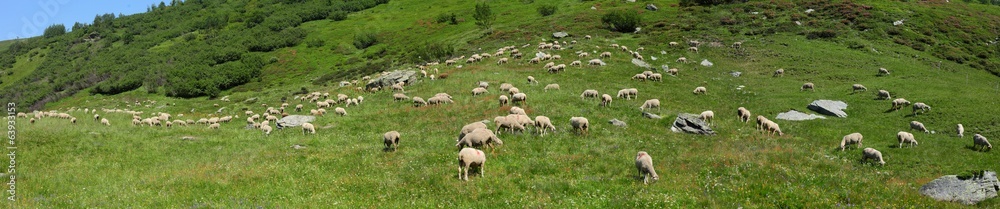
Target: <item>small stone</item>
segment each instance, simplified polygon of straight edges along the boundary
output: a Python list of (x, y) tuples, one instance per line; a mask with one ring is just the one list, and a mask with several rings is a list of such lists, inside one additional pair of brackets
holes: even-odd
[(627, 126), (626, 122), (616, 119), (611, 119), (613, 120), (609, 120), (609, 124), (619, 127), (623, 128), (627, 127)]

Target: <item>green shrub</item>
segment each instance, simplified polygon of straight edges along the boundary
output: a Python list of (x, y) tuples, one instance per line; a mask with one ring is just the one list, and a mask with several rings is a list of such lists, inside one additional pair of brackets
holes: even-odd
[(267, 18), (260, 24), (273, 31), (280, 31), (286, 28), (295, 27), (302, 23), (302, 19), (298, 15), (292, 14), (278, 14)]
[(346, 20), (348, 16), (348, 12), (344, 11), (342, 11), (336, 10), (338, 11), (333, 11), (328, 14), (327, 18), (333, 21), (339, 21)]
[(425, 43), (417, 45), (410, 51), (414, 52), (410, 55), (410, 60), (417, 62), (426, 62), (436, 60), (441, 60), (448, 57), (454, 55), (455, 51), (454, 47), (450, 45), (436, 42), (429, 43)]
[(353, 44), (357, 49), (364, 49), (369, 47), (378, 43), (378, 39), (376, 33), (368, 31), (364, 32), (360, 32), (356, 34), (355, 35), (354, 39)]
[(453, 25), (454, 25), (458, 24), (457, 16), (453, 13), (441, 13), (443, 14), (439, 14), (436, 18), (436, 22), (439, 23), (447, 23)]
[(55, 24), (48, 27), (44, 30), (43, 36), (47, 38), (53, 37), (65, 34), (66, 33), (66, 29), (64, 25), (62, 24)]
[(636, 11), (632, 10), (616, 10), (610, 12), (603, 15), (601, 19), (605, 26), (614, 31), (625, 33), (634, 32), (636, 28), (641, 26), (642, 21), (640, 15)]
[(543, 16), (548, 16), (552, 15), (557, 11), (557, 7), (553, 5), (542, 5), (537, 8), (537, 9), (540, 15)]
[(473, 16), (476, 21), (476, 25), (480, 27), (481, 29), (486, 30), (490, 30), (496, 18), (494, 12), (493, 14), (491, 7), (487, 3), (483, 2), (484, 3), (476, 3), (474, 11)]
[(323, 39), (317, 38), (313, 38), (306, 41), (307, 47), (312, 48), (321, 47), (325, 45), (325, 41)]

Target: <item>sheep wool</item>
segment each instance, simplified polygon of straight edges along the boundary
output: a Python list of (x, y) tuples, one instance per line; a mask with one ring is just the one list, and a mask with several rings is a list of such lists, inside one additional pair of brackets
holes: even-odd
[(468, 181), (468, 173), (470, 169), (474, 167), (479, 169), (480, 177), (484, 177), (484, 166), (486, 159), (486, 154), (481, 150), (476, 149), (472, 148), (464, 148), (459, 151), (458, 157), (459, 169), (459, 177), (461, 180)]

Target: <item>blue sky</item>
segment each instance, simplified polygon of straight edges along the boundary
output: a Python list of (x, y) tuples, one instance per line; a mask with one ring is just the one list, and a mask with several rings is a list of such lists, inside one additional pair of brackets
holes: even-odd
[(169, 4), (170, 0), (129, 0), (125, 1), (101, 0), (82, 1), (78, 0), (0, 0), (0, 36), (0, 40), (8, 40), (20, 37), (22, 38), (40, 36), (46, 27), (55, 24), (64, 24), (69, 30), (75, 22), (92, 23), (97, 14), (114, 13), (117, 17), (119, 13), (126, 15), (145, 12), (148, 6), (162, 1)]

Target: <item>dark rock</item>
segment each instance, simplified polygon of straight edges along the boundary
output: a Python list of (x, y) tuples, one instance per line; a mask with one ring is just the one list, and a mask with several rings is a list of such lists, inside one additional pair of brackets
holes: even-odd
[(315, 116), (297, 115), (289, 115), (278, 120), (276, 123), (277, 128), (281, 129), (287, 127), (295, 127), (300, 126), (305, 123), (311, 122), (315, 120)]
[(780, 113), (774, 118), (778, 119), (794, 121), (812, 120), (815, 119), (825, 119), (825, 117), (813, 114), (808, 114), (796, 111), (797, 110), (791, 110), (791, 111)]
[(821, 114), (845, 118), (848, 115), (843, 110), (847, 108), (848, 104), (842, 101), (824, 100), (817, 100), (812, 102), (812, 103), (808, 105), (808, 109), (815, 111)]
[(658, 7), (652, 4), (647, 4), (645, 8), (648, 10), (653, 11), (657, 11), (658, 9)]
[(943, 201), (957, 202), (968, 205), (972, 205), (990, 198), (997, 197), (1000, 186), (1000, 182), (995, 171), (982, 171), (973, 176), (965, 176), (961, 177), (956, 175), (949, 175), (943, 176), (928, 183), (921, 187), (919, 192), (936, 200)]
[(679, 113), (676, 119), (671, 128), (672, 131), (677, 132), (683, 132), (695, 134), (710, 135), (714, 135), (715, 133), (708, 125), (706, 122), (700, 119), (700, 115), (693, 114), (687, 113)]
[(366, 88), (369, 89), (377, 88), (384, 89), (384, 87), (388, 87), (400, 82), (404, 82), (407, 84), (411, 84), (417, 80), (416, 71), (408, 70), (403, 71), (397, 70), (370, 80), (366, 85)]
[(609, 120), (609, 124), (620, 127), (624, 128), (628, 126), (627, 125), (626, 122), (616, 119), (611, 119), (613, 120)]

